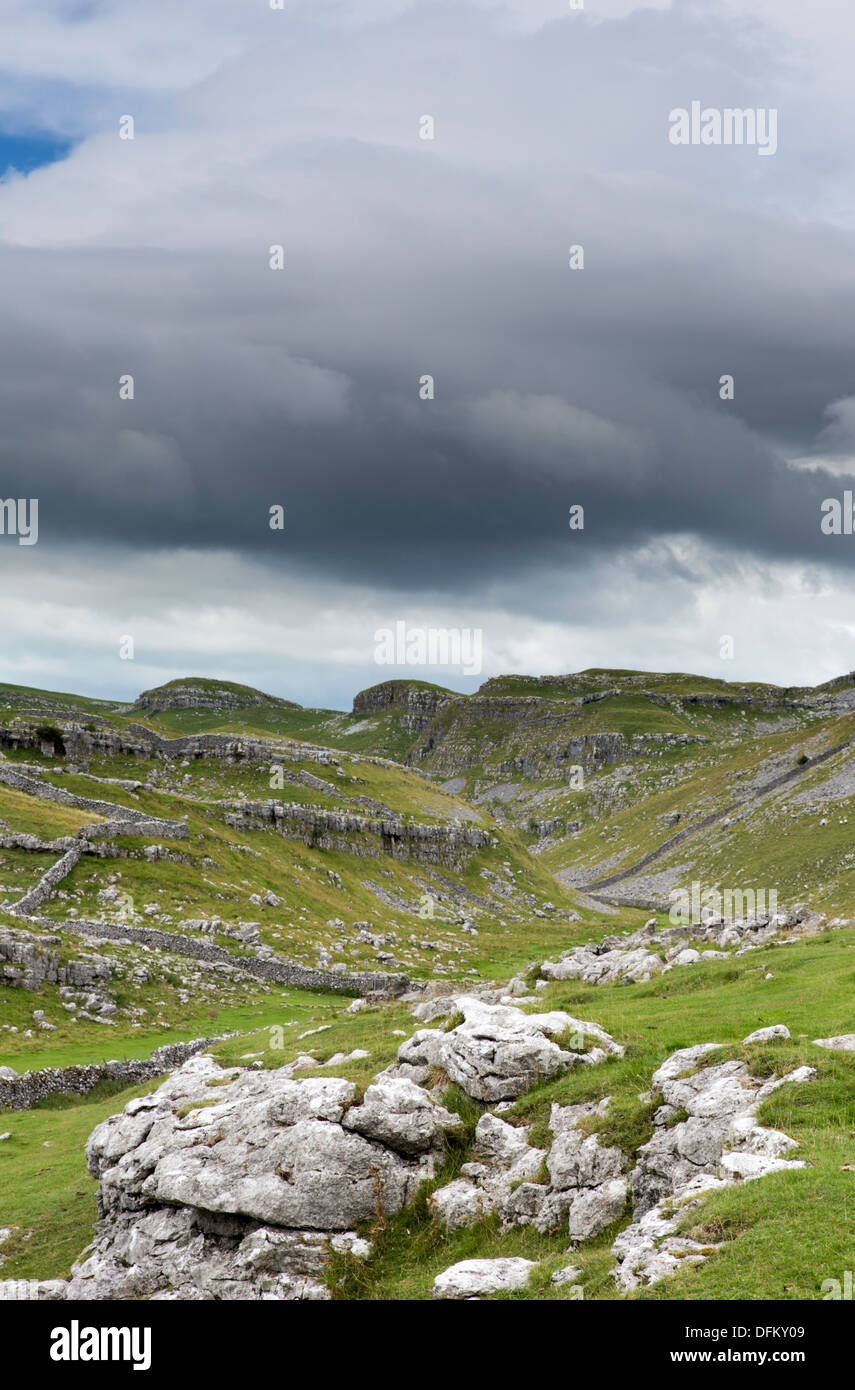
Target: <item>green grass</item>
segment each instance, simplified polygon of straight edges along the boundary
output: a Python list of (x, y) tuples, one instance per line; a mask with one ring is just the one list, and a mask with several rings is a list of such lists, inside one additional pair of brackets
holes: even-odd
[(31, 834), (47, 840), (65, 836), (73, 836), (82, 825), (102, 822), (104, 817), (95, 813), (39, 799), (0, 782), (0, 823), (13, 832)]
[(108, 1095), (92, 1093), (88, 1097), (62, 1107), (45, 1107), (22, 1112), (0, 1112), (4, 1130), (11, 1131), (11, 1138), (0, 1144), (0, 1226), (12, 1227), (12, 1234), (0, 1249), (6, 1260), (0, 1269), (0, 1279), (39, 1279), (67, 1277), (74, 1261), (92, 1238), (97, 1213), (95, 1201), (96, 1181), (87, 1172), (84, 1153), (86, 1141), (96, 1125), (121, 1109), (131, 1099), (156, 1089), (157, 1081), (119, 1092), (107, 1086)]
[[(651, 866), (652, 872), (688, 861), (685, 881), (776, 890), (782, 903), (805, 899), (832, 915), (855, 915), (855, 857), (847, 825), (855, 796), (842, 798), (825, 815), (790, 802), (794, 790), (818, 789), (848, 763), (846, 752), (815, 768), (803, 759), (855, 735), (855, 714), (837, 717), (786, 704), (804, 692), (685, 675), (594, 669), (571, 676), (495, 678), (473, 697), (452, 693), (427, 733), (414, 736), (401, 727), (401, 701), (375, 714), (297, 708), (274, 702), (242, 709), (138, 711), (129, 706), (0, 685), (0, 715), (6, 722), (38, 703), (30, 724), (62, 723), (63, 712), (144, 724), (168, 736), (213, 731), (264, 736), (274, 741), (270, 759), (293, 777), (272, 790), (269, 765), (97, 756), (78, 760), (81, 773), (61, 773), (66, 762), (32, 749), (7, 750), (10, 760), (36, 762), (58, 787), (188, 823), (186, 840), (163, 842), (173, 859), (145, 860), (146, 837), (120, 836), (115, 857), (82, 859), (47, 909), (60, 927), (70, 907), (83, 916), (101, 915), (98, 891), (112, 874), (140, 912), (150, 902), (159, 910), (141, 922), (173, 931), (194, 916), (258, 922), (261, 940), (285, 957), (314, 965), (321, 944), (350, 969), (377, 969), (377, 949), (358, 939), (352, 923), (368, 921), (398, 965), (413, 976), (500, 981), (577, 944), (638, 927), (646, 911), (584, 909), (553, 874), (565, 868), (629, 865), (707, 812), (742, 798), (761, 766), (805, 769), (791, 793), (757, 802), (729, 827), (714, 825)], [(642, 1299), (817, 1298), (822, 1281), (852, 1267), (855, 1222), (855, 1058), (813, 1048), (811, 1038), (853, 1030), (855, 931), (845, 930), (671, 972), (642, 985), (599, 987), (551, 981), (532, 1009), (561, 1009), (605, 1027), (627, 1047), (625, 1055), (539, 1085), (517, 1102), (507, 1118), (531, 1126), (531, 1142), (549, 1147), (549, 1106), (612, 1099), (606, 1115), (590, 1117), (584, 1127), (624, 1153), (627, 1170), (651, 1130), (656, 1101), (641, 1101), (653, 1071), (674, 1049), (709, 1040), (765, 1076), (806, 1062), (817, 1069), (817, 1082), (777, 1092), (760, 1118), (793, 1136), (808, 1167), (713, 1193), (685, 1221), (694, 1238), (723, 1248), (705, 1262), (634, 1296)], [(350, 1014), (348, 998), (266, 987), (247, 977), (181, 995), (182, 959), (146, 952), (147, 985), (130, 980), (137, 948), (98, 947), (116, 961), (116, 1027), (70, 1022), (54, 986), (30, 992), (0, 987), (0, 1020), (20, 1031), (0, 1031), (0, 1063), (24, 1068), (147, 1054), (162, 1043), (238, 1030), (213, 1050), (224, 1064), (279, 1066), (305, 1051), (324, 1066), (334, 1053), (363, 1049), (369, 1056), (332, 1069), (363, 1089), (418, 1026), (405, 1005), (389, 1003)], [(2, 1278), (63, 1275), (92, 1235), (94, 1181), (84, 1172), (83, 1147), (91, 1128), (137, 1093), (104, 1086), (84, 1099), (62, 1097), (35, 1111), (0, 1115), (13, 1137), (0, 1145), (0, 1225), (13, 1225)], [(610, 1250), (616, 1227), (568, 1254), (566, 1235), (519, 1228), (502, 1234), (494, 1221), (449, 1235), (432, 1220), (428, 1187), (407, 1211), (373, 1222), (374, 1255), (364, 1267), (337, 1257), (329, 1268), (336, 1296), (383, 1299), (430, 1298), (434, 1276), (458, 1259), (517, 1253), (540, 1262), (528, 1288), (505, 1297), (549, 1301), (573, 1296), (548, 1284), (551, 1271), (573, 1261), (587, 1299), (617, 1299)], [(226, 825), (223, 805), (242, 795), (253, 801), (275, 798), (376, 818), (372, 802), (407, 820), (439, 825), (458, 820), (488, 830), (496, 843), (448, 868), (371, 853), (357, 834), (333, 852), (264, 829), (238, 831)], [(601, 734), (685, 734), (695, 741), (681, 747), (646, 739), (627, 763), (588, 773), (581, 789), (569, 787), (554, 752), (571, 737)], [(0, 787), (0, 821), (50, 839), (96, 817)], [(0, 850), (0, 896), (18, 896), (48, 868), (53, 856)], [(583, 825), (537, 857), (530, 822), (557, 816)], [(756, 1028), (781, 1021), (791, 1029), (791, 1042), (744, 1049), (740, 1039)], [(58, 949), (63, 961), (83, 957), (91, 943), (69, 931)], [(137, 793), (96, 783), (83, 773), (150, 782)], [(437, 1184), (452, 1177), (468, 1154), (465, 1141), (453, 1145)], [(44, 1008), (57, 1031), (25, 1037), (34, 1008)], [(464, 1110), (470, 1136), (480, 1108), (450, 1092), (446, 1102)], [(437, 917), (419, 917), (418, 902), (426, 889), (438, 893)], [(199, 686), (252, 695), (252, 688), (194, 677)], [(315, 761), (300, 740), (334, 750), (329, 766)], [(508, 801), (490, 795), (498, 782), (519, 784)], [(450, 795), (436, 783), (462, 776), (463, 795)], [(472, 915), (478, 936), (459, 930), (459, 909)], [(269, 890), (282, 900), (276, 909), (249, 900)], [(248, 950), (223, 933), (215, 940), (237, 955)], [(616, 691), (586, 705), (570, 703), (587, 694)], [(723, 697), (718, 705), (693, 702), (692, 695)]]
[[(276, 1025), (289, 1018), (309, 1024), (323, 1006), (324, 996), (298, 990), (247, 990), (247, 1002), (224, 1007), (216, 1003), (185, 1003), (161, 980), (149, 993), (159, 1000), (171, 993), (173, 998), (156, 1011), (168, 1020), (165, 1026), (147, 1024), (134, 1030), (124, 1017), (113, 1027), (82, 1021), (74, 1025), (58, 1007), (51, 1007), (51, 996), (40, 996), (37, 1006), (44, 1006), (49, 1021), (56, 1021), (55, 1033), (35, 1032), (32, 1038), (0, 1032), (0, 1063), (20, 1072), (88, 1063), (144, 1058), (167, 1044), (190, 1041), (201, 1036), (217, 1037), (227, 1033)], [(17, 1022), (18, 1027), (32, 1027), (33, 997), (26, 992), (6, 990), (3, 996), (3, 1022)], [(149, 994), (141, 990), (134, 991), (134, 999), (145, 1000)]]
[[(530, 1143), (548, 1148), (551, 1104), (568, 1105), (614, 1097), (606, 1118), (596, 1117), (587, 1126), (605, 1144), (623, 1148), (627, 1160), (651, 1133), (652, 1105), (638, 1099), (649, 1088), (652, 1072), (675, 1049), (705, 1040), (725, 1045), (714, 1061), (742, 1055), (756, 1075), (782, 1074), (806, 1062), (818, 1071), (817, 1082), (781, 1089), (763, 1107), (759, 1121), (791, 1134), (809, 1167), (742, 1184), (710, 1196), (686, 1221), (700, 1241), (725, 1241), (725, 1249), (704, 1264), (631, 1296), (635, 1298), (732, 1299), (818, 1298), (822, 1281), (850, 1267), (855, 1233), (855, 1176), (843, 1166), (855, 1162), (855, 1058), (814, 1047), (811, 1038), (851, 1029), (851, 1002), (855, 973), (855, 932), (843, 932), (788, 947), (762, 949), (738, 960), (680, 969), (647, 985), (593, 987), (568, 982), (550, 984), (537, 1008), (564, 1009), (580, 1019), (598, 1021), (626, 1046), (626, 1056), (540, 1084), (520, 1099), (503, 1118), (531, 1126)], [(354, 1298), (431, 1298), (434, 1275), (459, 1260), (512, 1254), (543, 1261), (530, 1287), (502, 1297), (539, 1300), (570, 1296), (569, 1290), (549, 1287), (548, 1274), (570, 1261), (580, 1267), (585, 1299), (617, 1299), (610, 1248), (616, 1232), (630, 1217), (568, 1254), (565, 1233), (539, 1234), (523, 1227), (501, 1234), (494, 1220), (450, 1235), (436, 1224), (425, 1199), (389, 1222), (365, 1271), (341, 1271), (343, 1292)], [(759, 1026), (786, 1021), (793, 1035), (791, 1042), (740, 1047), (741, 1039)]]

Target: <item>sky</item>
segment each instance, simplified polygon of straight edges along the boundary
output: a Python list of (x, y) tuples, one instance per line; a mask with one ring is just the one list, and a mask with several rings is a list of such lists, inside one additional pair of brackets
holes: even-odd
[[(0, 680), (120, 699), (187, 673), (242, 681), (310, 705), (347, 708), (358, 688), (404, 675), (471, 691), (491, 675), (561, 673), (600, 665), (811, 685), (855, 668), (855, 536), (822, 530), (823, 504), (855, 490), (855, 201), (850, 135), (855, 109), (850, 67), (855, 15), (837, 0), (656, 0), (511, 0), (285, 0), (274, 10), (268, 0), (0, 0), (0, 315), (0, 500), (38, 501), (37, 541), (25, 544), (23, 513), (0, 512)], [(480, 633), (481, 670), (377, 663), (378, 632), (398, 625)], [(775, 144), (674, 143), (673, 112), (775, 112)], [(584, 527), (570, 528), (570, 508), (583, 507)]]

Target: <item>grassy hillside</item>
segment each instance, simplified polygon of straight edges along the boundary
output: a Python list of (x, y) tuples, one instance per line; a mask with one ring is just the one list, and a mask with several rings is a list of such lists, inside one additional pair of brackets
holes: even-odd
[[(28, 989), (0, 973), (0, 1065), (24, 1070), (148, 1055), (163, 1043), (211, 1035), (224, 1062), (280, 1067), (303, 1052), (320, 1063), (358, 1048), (369, 1055), (330, 1069), (365, 1087), (418, 1025), (405, 1002), (374, 1003), (354, 1014), (348, 996), (300, 991), (258, 979), (238, 967), (258, 954), (332, 972), (396, 971), (451, 987), (528, 976), (572, 946), (636, 930), (673, 889), (692, 883), (775, 889), (781, 905), (806, 902), (838, 928), (782, 948), (775, 944), (624, 986), (541, 981), (535, 1009), (561, 1009), (599, 1023), (627, 1048), (624, 1057), (541, 1084), (521, 1098), (509, 1115), (544, 1139), (550, 1104), (615, 1098), (601, 1141), (634, 1152), (651, 1127), (640, 1098), (654, 1069), (676, 1048), (710, 1040), (734, 1049), (756, 1027), (786, 1022), (792, 1039), (739, 1053), (765, 1074), (807, 1063), (819, 1073), (816, 1084), (775, 1094), (760, 1118), (795, 1138), (808, 1167), (712, 1194), (692, 1217), (692, 1232), (723, 1245), (718, 1254), (632, 1298), (816, 1298), (821, 1280), (846, 1268), (855, 1232), (854, 1057), (816, 1049), (811, 1039), (854, 1029), (855, 878), (855, 717), (850, 676), (813, 692), (674, 674), (592, 670), (565, 677), (500, 677), (469, 697), (419, 681), (362, 691), (353, 713), (298, 708), (244, 686), (198, 678), (170, 682), (163, 691), (195, 689), (214, 707), (143, 709), (7, 685), (0, 687), (0, 751), (9, 764), (40, 769), (41, 785), (187, 826), (183, 838), (128, 833), (93, 842), (30, 923), (9, 909), (54, 863), (58, 854), (13, 843), (0, 850), (0, 938), (28, 938), (63, 966), (107, 963), (112, 1012), (91, 1015), (84, 995), (44, 981)], [(0, 1227), (10, 1227), (1, 1278), (62, 1276), (91, 1236), (95, 1185), (85, 1172), (83, 1144), (94, 1125), (145, 1089), (102, 1089), (0, 1117)], [(549, 1283), (549, 1272), (567, 1261), (567, 1237), (518, 1227), (501, 1235), (494, 1220), (451, 1235), (438, 1229), (423, 1195), (416, 1207), (372, 1234), (376, 1252), (361, 1270), (336, 1266), (338, 1296), (375, 1299), (428, 1298), (437, 1272), (466, 1257), (519, 1254), (541, 1261), (534, 1283), (511, 1298), (555, 1299), (570, 1295)], [(0, 783), (0, 836), (70, 837), (105, 816)], [(99, 733), (131, 724), (171, 737), (208, 732), (266, 740), (264, 757), (111, 752)], [(212, 968), (167, 949), (90, 937), (73, 928), (77, 918), (152, 928), (223, 947), (237, 965)], [(611, 1246), (617, 1226), (574, 1251), (586, 1298), (615, 1299)], [(273, 800), (303, 813), (274, 826), (252, 810)], [(38, 729), (56, 728), (75, 752), (52, 755)], [(460, 1094), (446, 1098), (474, 1124), (479, 1108)], [(454, 1151), (438, 1184), (466, 1160), (466, 1144)], [(600, 891), (596, 881), (622, 872), (629, 877)]]

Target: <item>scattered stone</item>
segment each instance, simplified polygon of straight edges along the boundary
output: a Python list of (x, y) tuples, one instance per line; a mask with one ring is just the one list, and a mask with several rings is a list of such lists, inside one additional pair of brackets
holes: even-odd
[(852, 1033), (820, 1039), (813, 1040), (814, 1045), (830, 1049), (841, 1051), (855, 1051), (855, 1033)]
[(494, 1259), (475, 1259), (458, 1262), (436, 1277), (433, 1288), (434, 1299), (477, 1299), (496, 1292), (521, 1288), (527, 1284), (530, 1273), (536, 1267), (536, 1263), (519, 1257), (505, 1257)]
[(791, 1035), (788, 1028), (784, 1025), (774, 1025), (768, 1027), (762, 1028), (753, 1032), (743, 1039), (743, 1044), (763, 1042), (776, 1038), (789, 1039)]

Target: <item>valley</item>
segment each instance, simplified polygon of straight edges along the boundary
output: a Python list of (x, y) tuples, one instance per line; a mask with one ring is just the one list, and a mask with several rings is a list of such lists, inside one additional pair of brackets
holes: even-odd
[[(812, 688), (736, 685), (693, 675), (594, 670), (566, 676), (492, 678), (469, 696), (421, 681), (390, 680), (355, 695), (352, 712), (313, 709), (230, 682), (184, 677), (125, 704), (0, 685), (0, 1296), (7, 1298), (432, 1298), (591, 1299), (812, 1298), (846, 1263), (855, 1233), (855, 963), (855, 743), (855, 676)], [(338, 1206), (343, 1176), (354, 1183), (352, 1200)]]

